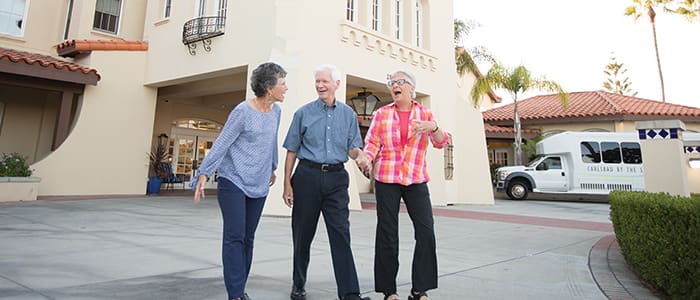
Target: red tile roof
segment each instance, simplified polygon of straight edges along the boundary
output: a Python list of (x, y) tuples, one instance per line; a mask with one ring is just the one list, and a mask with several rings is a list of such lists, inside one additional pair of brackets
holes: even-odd
[[(76, 74), (81, 75), (86, 81), (80, 83), (87, 83), (96, 82), (101, 78), (97, 70), (79, 65), (71, 62), (64, 61), (54, 57), (45, 55), (5, 48), (0, 47), (0, 62), (7, 66), (6, 70), (12, 70), (6, 72), (20, 75), (31, 76), (38, 76), (33, 73), (46, 73), (51, 74), (57, 72), (69, 72), (74, 75)], [(47, 72), (42, 72), (35, 68), (45, 68)], [(60, 80), (60, 78), (54, 78), (49, 75), (48, 79)], [(69, 77), (74, 78), (77, 76), (70, 76)], [(9, 66), (15, 66), (12, 68)]]
[[(682, 117), (696, 119), (700, 118), (700, 108), (685, 106), (612, 93), (604, 91), (590, 91), (586, 92), (576, 92), (570, 93), (570, 100), (567, 109), (563, 108), (557, 94), (541, 95), (518, 101), (518, 110), (522, 121), (544, 121), (559, 120), (563, 122), (569, 122), (573, 119), (588, 119), (607, 120), (669, 118), (675, 117), (683, 119)], [(513, 122), (513, 103), (482, 112), (484, 122), (495, 124)]]
[[(506, 138), (513, 139), (515, 131), (513, 127), (503, 126), (498, 126), (484, 123), (485, 134), (487, 138)], [(521, 128), (521, 134), (526, 138), (533, 138), (539, 135), (540, 131), (536, 129), (527, 129)]]
[(59, 55), (66, 57), (74, 57), (83, 54), (88, 54), (94, 50), (123, 51), (144, 51), (148, 50), (148, 43), (141, 41), (111, 40), (67, 40), (57, 46), (57, 51)]

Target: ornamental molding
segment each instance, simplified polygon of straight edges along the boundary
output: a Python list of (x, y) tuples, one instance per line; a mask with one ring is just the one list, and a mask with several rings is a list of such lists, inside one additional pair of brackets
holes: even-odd
[(341, 30), (341, 42), (360, 48), (363, 48), (370, 52), (375, 52), (379, 54), (408, 64), (435, 72), (437, 67), (437, 63), (438, 59), (424, 51), (408, 46), (395, 40), (389, 39), (383, 35), (371, 30), (362, 27), (357, 24), (345, 20), (340, 26)]

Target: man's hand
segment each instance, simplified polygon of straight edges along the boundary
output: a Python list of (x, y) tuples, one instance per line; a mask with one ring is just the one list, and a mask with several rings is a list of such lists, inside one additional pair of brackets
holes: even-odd
[(283, 199), (286, 205), (291, 208), (292, 207), (294, 202), (293, 191), (291, 185), (291, 183), (287, 182), (285, 182), (285, 185), (283, 195)]
[(360, 154), (356, 157), (355, 162), (360, 170), (361, 170), (364, 176), (368, 178), (370, 177), (371, 168), (372, 168), (371, 162), (368, 156), (363, 152), (359, 152)]

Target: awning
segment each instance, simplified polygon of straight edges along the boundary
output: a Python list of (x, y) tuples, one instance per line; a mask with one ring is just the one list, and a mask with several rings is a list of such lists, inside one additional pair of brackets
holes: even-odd
[(96, 85), (100, 78), (100, 76), (95, 69), (81, 66), (77, 64), (61, 60), (50, 56), (16, 50), (0, 47), (0, 73), (4, 73), (59, 81), (72, 83)]

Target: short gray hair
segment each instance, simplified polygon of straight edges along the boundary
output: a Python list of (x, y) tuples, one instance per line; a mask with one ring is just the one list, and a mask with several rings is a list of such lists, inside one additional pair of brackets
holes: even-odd
[(392, 78), (397, 75), (402, 75), (406, 78), (409, 83), (413, 88), (412, 98), (415, 99), (416, 97), (416, 90), (415, 92), (416, 84), (416, 80), (414, 76), (410, 73), (406, 71), (400, 70), (399, 70), (390, 74), (389, 78)]
[(267, 62), (260, 65), (255, 69), (253, 71), (250, 80), (250, 84), (253, 91), (256, 96), (259, 97), (266, 95), (268, 88), (276, 87), (278, 79), (286, 77), (287, 73), (282, 67), (275, 63), (271, 62)]
[(326, 70), (331, 72), (331, 76), (334, 81), (338, 81), (341, 80), (341, 74), (337, 67), (335, 65), (329, 64), (322, 64), (317, 67), (314, 71), (314, 76), (318, 75), (319, 72), (326, 71)]

